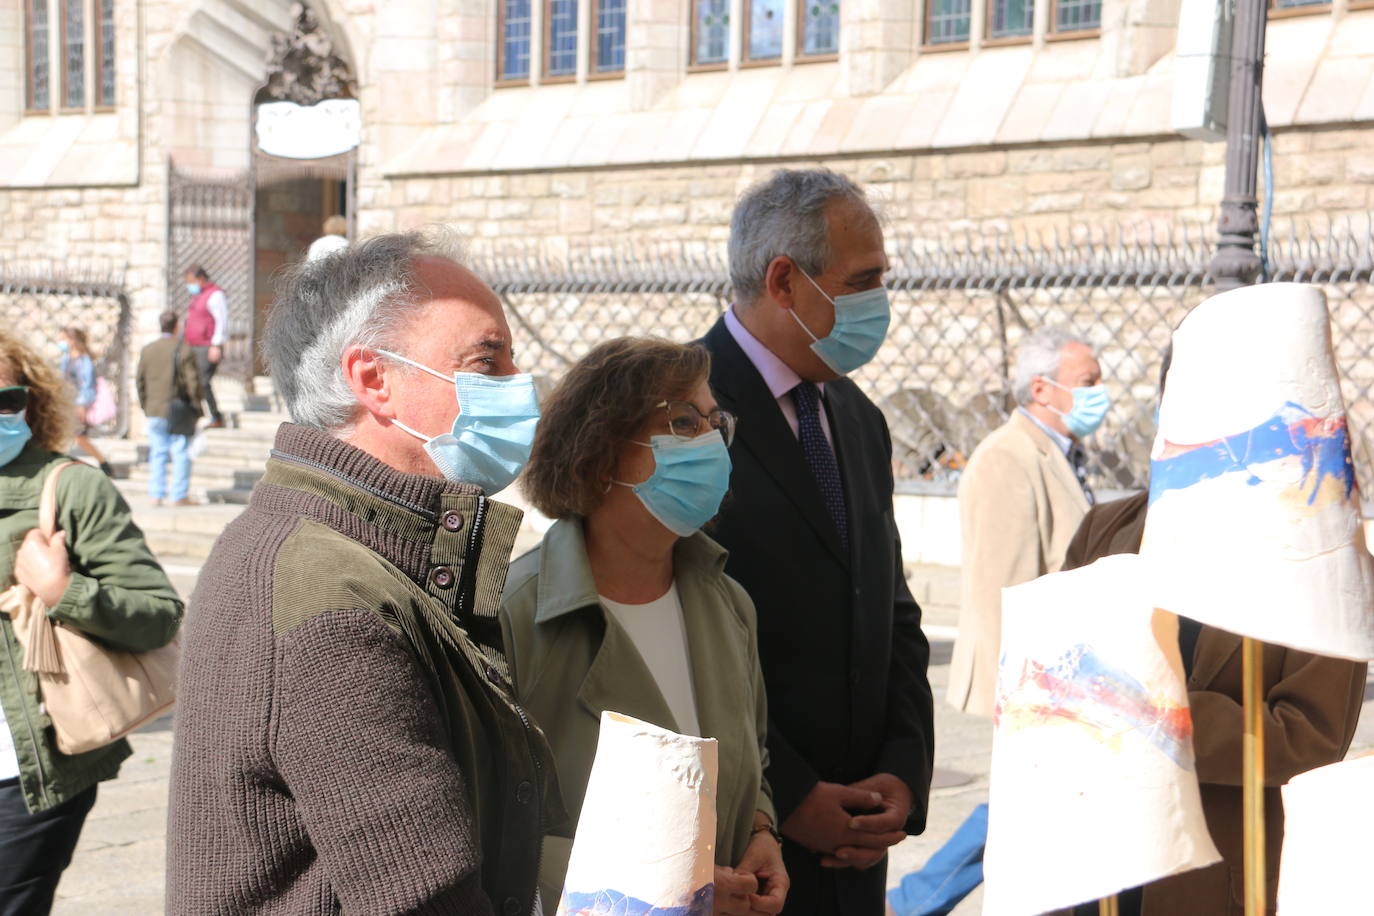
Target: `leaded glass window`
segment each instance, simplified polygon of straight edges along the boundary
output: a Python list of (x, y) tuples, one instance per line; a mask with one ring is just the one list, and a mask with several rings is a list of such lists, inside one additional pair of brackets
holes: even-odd
[(1099, 29), (1101, 24), (1101, 0), (1056, 0), (1054, 31), (1059, 32), (1073, 32)]
[(925, 40), (927, 44), (940, 44), (961, 43), (969, 41), (971, 18), (971, 0), (927, 0), (927, 17)]
[(577, 0), (547, 0), (546, 19), (548, 58), (546, 75), (552, 77), (575, 75), (577, 63), (578, 23)]
[(625, 55), (627, 20), (627, 0), (599, 0), (596, 9), (595, 34), (595, 57), (594, 70), (598, 73), (603, 73), (623, 71), (625, 66)]
[(503, 80), (527, 79), (530, 74), (530, 58), (532, 34), (531, 0), (502, 0), (502, 12), (500, 33), (501, 43), (499, 78)]
[(85, 0), (63, 0), (62, 45), (65, 57), (65, 64), (63, 84), (63, 106), (69, 108), (85, 107)]
[(757, 61), (780, 59), (782, 53), (783, 35), (784, 0), (748, 0), (748, 32), (747, 59)]
[(28, 32), (28, 54), (27, 59), (28, 81), (28, 109), (46, 111), (52, 104), (49, 44), (51, 33), (48, 4), (48, 0), (26, 0)]
[(693, 62), (699, 65), (725, 63), (728, 58), (730, 24), (729, 15), (730, 0), (695, 0), (694, 41)]
[(840, 0), (802, 0), (800, 27), (802, 31), (801, 51), (803, 55), (827, 55), (839, 53), (840, 7)]
[(1033, 0), (991, 0), (989, 23), (989, 37), (996, 39), (1029, 36), (1033, 26)]
[(98, 104), (107, 107), (113, 107), (115, 100), (115, 45), (114, 0), (98, 0), (100, 13), (98, 42), (99, 62), (96, 78)]

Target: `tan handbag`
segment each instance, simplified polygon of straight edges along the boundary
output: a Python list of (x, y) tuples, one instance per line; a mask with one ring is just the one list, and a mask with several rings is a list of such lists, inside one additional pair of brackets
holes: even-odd
[[(177, 639), (163, 648), (137, 653), (109, 648), (68, 626), (52, 621), (42, 600), (22, 585), (15, 584), (0, 595), (0, 610), (9, 615), (15, 633), (24, 649), (23, 667), (37, 676), (42, 702), (53, 724), (58, 751), (74, 755), (105, 746), (168, 711), (174, 704), (179, 647)], [(57, 466), (45, 480), (39, 505), (39, 528), (50, 539), (56, 530), (56, 484), (60, 472), (75, 461)]]

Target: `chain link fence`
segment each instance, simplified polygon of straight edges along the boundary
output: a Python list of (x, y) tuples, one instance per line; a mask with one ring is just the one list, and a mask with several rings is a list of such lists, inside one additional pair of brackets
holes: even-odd
[(128, 427), (133, 378), (130, 360), (132, 313), (124, 282), (124, 267), (105, 264), (74, 264), (46, 261), (0, 262), (0, 327), (21, 337), (56, 364), (60, 361), (59, 332), (66, 326), (79, 326), (86, 331), (93, 354), (97, 374), (107, 380), (113, 388), (118, 409), (114, 419), (96, 431), (101, 434), (125, 435)]
[[(1182, 225), (1171, 228), (1079, 227), (1061, 236), (969, 236), (936, 240), (898, 239), (889, 244), (892, 324), (883, 349), (853, 378), (886, 413), (894, 441), (894, 470), (903, 490), (953, 494), (966, 459), (980, 440), (1006, 420), (1012, 408), (1009, 371), (1024, 335), (1051, 324), (1066, 327), (1095, 344), (1114, 406), (1103, 426), (1088, 442), (1090, 482), (1103, 491), (1140, 489), (1147, 483), (1161, 355), (1177, 323), (1212, 291), (1207, 269), (1214, 250), (1212, 226)], [(490, 280), (510, 311), (520, 365), (551, 382), (598, 341), (634, 333), (686, 341), (702, 336), (731, 301), (724, 249), (683, 243), (629, 251), (600, 246), (482, 254), (478, 269)], [(1328, 294), (1337, 360), (1342, 374), (1358, 474), (1364, 493), (1374, 491), (1374, 233), (1367, 220), (1319, 229), (1292, 227), (1269, 245), (1270, 279), (1319, 283)]]

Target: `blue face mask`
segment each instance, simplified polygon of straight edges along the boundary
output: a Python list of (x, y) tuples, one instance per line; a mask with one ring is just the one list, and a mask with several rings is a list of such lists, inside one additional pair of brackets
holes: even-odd
[(1104, 384), (1070, 389), (1050, 379), (1045, 378), (1051, 385), (1071, 392), (1073, 397), (1073, 406), (1067, 414), (1051, 408), (1063, 418), (1066, 427), (1076, 438), (1084, 438), (1097, 430), (1111, 407), (1111, 399)]
[(689, 537), (715, 516), (728, 489), (732, 464), (723, 437), (717, 429), (688, 441), (669, 435), (654, 435), (649, 443), (636, 443), (654, 450), (655, 470), (648, 479), (638, 484), (614, 483), (631, 488), (652, 516), (678, 537)]
[(30, 441), (32, 433), (26, 421), (26, 410), (10, 414), (0, 414), (0, 466), (8, 465), (22, 452), (26, 444)]
[(193, 296), (199, 295), (202, 288), (200, 284), (196, 283), (188, 283), (186, 288), (189, 294)]
[(460, 411), (450, 432), (430, 439), (395, 419), (396, 426), (424, 442), (425, 451), (446, 479), (476, 485), (489, 494), (505, 489), (515, 478), (528, 461), (540, 413), (532, 376), (526, 373), (498, 377), (456, 372), (451, 377), (394, 353), (378, 349), (378, 352), (454, 384)]
[(880, 286), (857, 293), (832, 298), (804, 271), (800, 271), (834, 307), (835, 321), (829, 335), (819, 340), (797, 315), (794, 308), (788, 311), (812, 340), (811, 348), (824, 363), (840, 376), (845, 376), (871, 361), (883, 343), (890, 323), (890, 304), (886, 287)]
[(70, 346), (67, 341), (63, 340), (58, 343), (58, 348), (61, 353), (65, 355), (69, 354)]

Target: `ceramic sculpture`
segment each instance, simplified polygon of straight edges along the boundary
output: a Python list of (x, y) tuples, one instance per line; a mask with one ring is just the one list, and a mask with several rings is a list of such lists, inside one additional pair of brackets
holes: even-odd
[(1374, 754), (1321, 767), (1292, 778), (1281, 790), (1285, 820), (1277, 903), (1280, 916), (1298, 916), (1362, 912), (1362, 907), (1370, 906), (1368, 873), (1371, 846), (1370, 833), (1374, 820)]
[(1300, 284), (1262, 284), (1216, 295), (1193, 310), (1173, 335), (1173, 356), (1152, 455), (1149, 507), (1141, 551), (1153, 572), (1149, 595), (1156, 606), (1234, 633), (1314, 653), (1357, 659), (1374, 659), (1374, 561), (1365, 545), (1343, 401), (1332, 350), (1325, 297), (1318, 288)]
[(984, 864), (986, 883), (984, 913), (990, 916), (1042, 913), (1097, 899), (1140, 884), (1216, 862), (1220, 859), (1206, 828), (1194, 767), (1191, 720), (1177, 641), (1177, 617), (1154, 609), (1145, 601), (1140, 557), (1118, 554), (1081, 569), (1057, 573), (1003, 591), (1002, 657), (999, 669), (989, 804), (989, 835)]
[(557, 912), (558, 916), (707, 916), (712, 913), (718, 760), (716, 740), (681, 735), (609, 710), (602, 713), (597, 751), (590, 775)]

